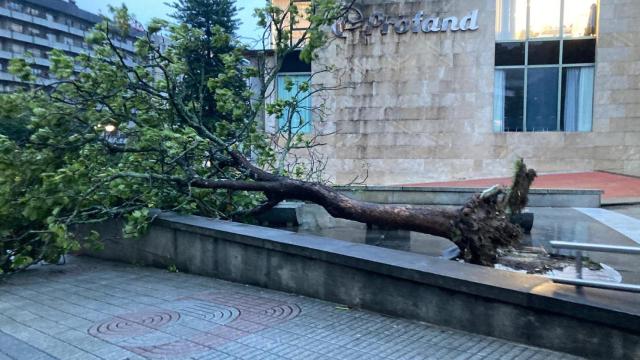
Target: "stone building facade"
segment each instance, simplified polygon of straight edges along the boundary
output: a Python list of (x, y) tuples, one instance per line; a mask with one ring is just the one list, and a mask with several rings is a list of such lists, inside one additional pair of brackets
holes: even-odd
[[(313, 117), (314, 131), (329, 133), (324, 151), (329, 159), (328, 171), (338, 183), (349, 182), (366, 163), (369, 184), (405, 184), (428, 181), (505, 176), (510, 175), (513, 161), (520, 156), (541, 173), (601, 170), (640, 175), (640, 37), (636, 26), (640, 23), (640, 0), (421, 0), (417, 1), (357, 0), (358, 11), (350, 21), (336, 25), (332, 39), (313, 64), (314, 71), (332, 65), (337, 70), (315, 78), (314, 85), (340, 88), (313, 97), (315, 105), (325, 101), (330, 115), (323, 120)], [(504, 38), (504, 23), (522, 27), (521, 33), (511, 31), (511, 38)], [(554, 17), (554, 11), (560, 15), (558, 29), (540, 23)], [(526, 59), (527, 66), (514, 66), (514, 56)], [(426, 32), (434, 22), (432, 18), (438, 18), (440, 30)], [(589, 60), (589, 42), (595, 49), (594, 59)], [(477, 29), (470, 29), (475, 9)], [(519, 25), (505, 11), (525, 22)], [(459, 24), (443, 20), (455, 16)], [(585, 21), (590, 21), (592, 30), (585, 30)], [(502, 38), (512, 42), (500, 48)], [(587, 50), (573, 49), (585, 45)], [(583, 40), (582, 44), (568, 40)]]

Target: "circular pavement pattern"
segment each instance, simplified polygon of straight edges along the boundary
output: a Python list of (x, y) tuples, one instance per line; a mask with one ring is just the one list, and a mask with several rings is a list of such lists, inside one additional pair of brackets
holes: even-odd
[(263, 312), (264, 315), (283, 320), (289, 320), (295, 318), (301, 311), (300, 307), (295, 304), (285, 304), (267, 309)]
[(103, 340), (150, 359), (195, 355), (215, 348), (237, 339), (293, 319), (302, 311), (297, 304), (282, 303), (269, 299), (249, 295), (233, 293), (206, 293), (181, 299), (161, 305), (162, 309), (145, 310), (116, 316), (105, 321), (93, 325), (87, 330), (90, 335)]
[(180, 319), (180, 314), (173, 311), (160, 311), (150, 311), (126, 314), (113, 318), (105, 322), (97, 324), (88, 329), (88, 333), (96, 337), (107, 339), (113, 337), (122, 337), (141, 336), (164, 326), (171, 322)]

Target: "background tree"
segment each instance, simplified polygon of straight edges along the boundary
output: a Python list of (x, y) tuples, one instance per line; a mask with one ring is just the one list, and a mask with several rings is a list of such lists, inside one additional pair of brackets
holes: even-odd
[(0, 105), (0, 134), (5, 136), (19, 144), (25, 144), (31, 134), (27, 126), (32, 115), (29, 107), (25, 107), (21, 106), (29, 99), (24, 99), (22, 94), (18, 94), (14, 95), (6, 95), (5, 100)]
[[(0, 105), (0, 135), (6, 136), (10, 139), (21, 145), (26, 143), (31, 133), (28, 127), (29, 121), (32, 115), (31, 107), (24, 104), (29, 104), (29, 94), (21, 93), (8, 93), (4, 95), (4, 100)], [(30, 68), (25, 68), (20, 66), (16, 67), (10, 66), (8, 70), (12, 72), (24, 82), (35, 82), (35, 77)], [(35, 60), (28, 51), (24, 57), (26, 61), (34, 62)]]
[[(175, 10), (172, 17), (181, 23), (189, 26), (194, 32), (190, 42), (185, 44), (179, 49), (187, 67), (189, 74), (185, 84), (184, 102), (200, 104), (202, 111), (202, 116), (209, 122), (219, 121), (225, 117), (218, 110), (215, 95), (207, 85), (207, 79), (215, 79), (221, 74), (226, 72), (225, 66), (229, 66), (217, 55), (231, 52), (238, 44), (232, 41), (221, 41), (217, 34), (222, 33), (234, 37), (239, 24), (237, 17), (237, 8), (234, 0), (179, 0), (170, 4)], [(226, 85), (232, 91), (241, 92), (245, 91), (247, 84), (238, 71), (238, 76), (227, 76)], [(238, 67), (243, 65), (239, 63)]]
[[(226, 218), (238, 218), (269, 209), (285, 199), (295, 199), (317, 203), (335, 217), (431, 234), (452, 239), (468, 262), (489, 265), (496, 261), (496, 248), (515, 243), (521, 232), (508, 222), (504, 210), (504, 190), (494, 188), (472, 199), (468, 204), (457, 210), (374, 204), (353, 200), (316, 181), (309, 181), (304, 162), (300, 172), (286, 170), (281, 164), (302, 148), (315, 148), (315, 137), (303, 135), (275, 149), (270, 144), (273, 136), (258, 130), (261, 111), (277, 117), (296, 112), (301, 103), (298, 99), (267, 101), (284, 56), (297, 49), (303, 48), (302, 56), (308, 60), (326, 41), (325, 28), (345, 13), (346, 8), (335, 0), (315, 0), (304, 15), (309, 27), (292, 42), (290, 21), (299, 21), (301, 14), (293, 0), (284, 9), (270, 5), (256, 11), (259, 21), (268, 31), (266, 35), (275, 42), (271, 52), (257, 52), (254, 56), (262, 57), (257, 68), (246, 66), (245, 50), (220, 27), (213, 28), (211, 40), (226, 50), (212, 54), (224, 67), (214, 79), (194, 74), (182, 54), (195, 40), (202, 38), (202, 31), (184, 23), (175, 25), (155, 19), (148, 26), (148, 34), (136, 42), (136, 62), (133, 66), (113, 43), (113, 36), (127, 31), (130, 18), (125, 8), (114, 9), (114, 18), (97, 26), (87, 39), (94, 47), (94, 54), (71, 58), (61, 51), (50, 53), (51, 71), (59, 80), (45, 89), (31, 89), (24, 97), (30, 101), (19, 104), (33, 113), (29, 125), (34, 133), (23, 147), (5, 136), (0, 136), (0, 216), (6, 221), (0, 222), (0, 269), (5, 272), (17, 271), (41, 259), (52, 261), (68, 250), (78, 248), (81, 242), (72, 231), (75, 224), (98, 221), (115, 216), (127, 218), (125, 233), (135, 235), (145, 230), (152, 208)], [(208, 89), (216, 105), (217, 120), (211, 123), (204, 110), (210, 104), (190, 96), (191, 83), (198, 81)], [(263, 86), (255, 94), (248, 90), (238, 92), (234, 86), (237, 77), (245, 79), (259, 77)], [(164, 31), (170, 38), (170, 45), (163, 51), (154, 41), (154, 35)], [(12, 68), (16, 73), (29, 72), (29, 65), (23, 60), (13, 60)], [(278, 130), (290, 133), (286, 123)], [(110, 127), (118, 128), (116, 132), (105, 132)], [(90, 240), (97, 240), (98, 235), (93, 233)], [(307, 83), (315, 91), (323, 90)], [(9, 100), (0, 96), (0, 104)], [(85, 70), (74, 74), (77, 67)]]

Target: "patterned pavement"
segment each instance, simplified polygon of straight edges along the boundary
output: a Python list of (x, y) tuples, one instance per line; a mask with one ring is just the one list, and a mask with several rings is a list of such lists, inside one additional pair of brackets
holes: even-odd
[(409, 320), (395, 318), (313, 299), (204, 277), (88, 259), (71, 257), (65, 266), (41, 266), (0, 281), (0, 359), (48, 360), (53, 359), (75, 360), (165, 359), (397, 359), (579, 359), (567, 355)]

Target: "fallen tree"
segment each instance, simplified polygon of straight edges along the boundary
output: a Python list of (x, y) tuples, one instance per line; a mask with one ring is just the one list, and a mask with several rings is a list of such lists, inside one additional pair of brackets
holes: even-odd
[(331, 187), (322, 184), (293, 179), (285, 176), (276, 176), (254, 166), (239, 153), (233, 151), (230, 155), (233, 159), (231, 165), (246, 172), (251, 180), (220, 180), (190, 179), (190, 186), (209, 189), (224, 189), (238, 191), (256, 191), (264, 193), (268, 201), (251, 211), (252, 215), (267, 210), (285, 199), (292, 199), (312, 202), (322, 206), (334, 217), (387, 227), (414, 231), (446, 238), (454, 242), (459, 248), (464, 259), (471, 263), (492, 266), (497, 260), (497, 248), (513, 246), (519, 242), (521, 235), (519, 228), (509, 222), (505, 209), (509, 194), (502, 188), (497, 186), (475, 196), (462, 207), (454, 210), (424, 207), (379, 204), (355, 200), (339, 193)]
[[(49, 56), (57, 81), (47, 86), (0, 96), (0, 105), (17, 104), (28, 113), (29, 140), (18, 142), (0, 134), (0, 272), (15, 272), (41, 260), (55, 262), (62, 253), (79, 248), (81, 242), (71, 230), (74, 225), (120, 216), (126, 219), (125, 233), (134, 237), (147, 229), (151, 208), (230, 219), (246, 218), (272, 207), (286, 198), (319, 203), (333, 216), (378, 225), (421, 232), (451, 239), (460, 249), (466, 262), (485, 265), (495, 264), (497, 249), (517, 243), (521, 231), (507, 220), (505, 209), (507, 192), (497, 186), (475, 197), (458, 210), (374, 204), (353, 200), (333, 190), (324, 179), (324, 164), (321, 149), (323, 132), (304, 133), (309, 96), (339, 88), (313, 85), (313, 77), (333, 68), (316, 70), (305, 82), (277, 78), (284, 59), (302, 48), (301, 58), (308, 61), (326, 41), (326, 28), (347, 10), (334, 0), (317, 0), (304, 14), (292, 0), (287, 9), (270, 6), (256, 11), (260, 23), (268, 30), (261, 40), (265, 48), (250, 52), (252, 66), (247, 65), (247, 50), (220, 28), (214, 27), (206, 34), (187, 25), (154, 20), (148, 26), (148, 33), (136, 42), (134, 58), (114, 45), (116, 37), (126, 35), (131, 18), (125, 8), (114, 9), (114, 18), (97, 26), (87, 39), (94, 46), (94, 54), (72, 58), (61, 51), (53, 51)], [(185, 64), (185, 51), (206, 35), (224, 52), (214, 54), (222, 67), (215, 79), (191, 73), (194, 64)], [(33, 79), (29, 59), (14, 59), (10, 70), (25, 80)], [(216, 112), (204, 111), (207, 105), (194, 96), (205, 89), (216, 105)], [(263, 132), (262, 114), (278, 119), (273, 133)], [(271, 101), (276, 81), (292, 96)], [(256, 91), (242, 87), (240, 78), (261, 84)], [(169, 44), (161, 44), (156, 35), (165, 32), (170, 38)], [(309, 26), (303, 32), (294, 26), (303, 17)], [(321, 122), (323, 106), (311, 109)], [(90, 238), (96, 242), (98, 235), (92, 232)]]

